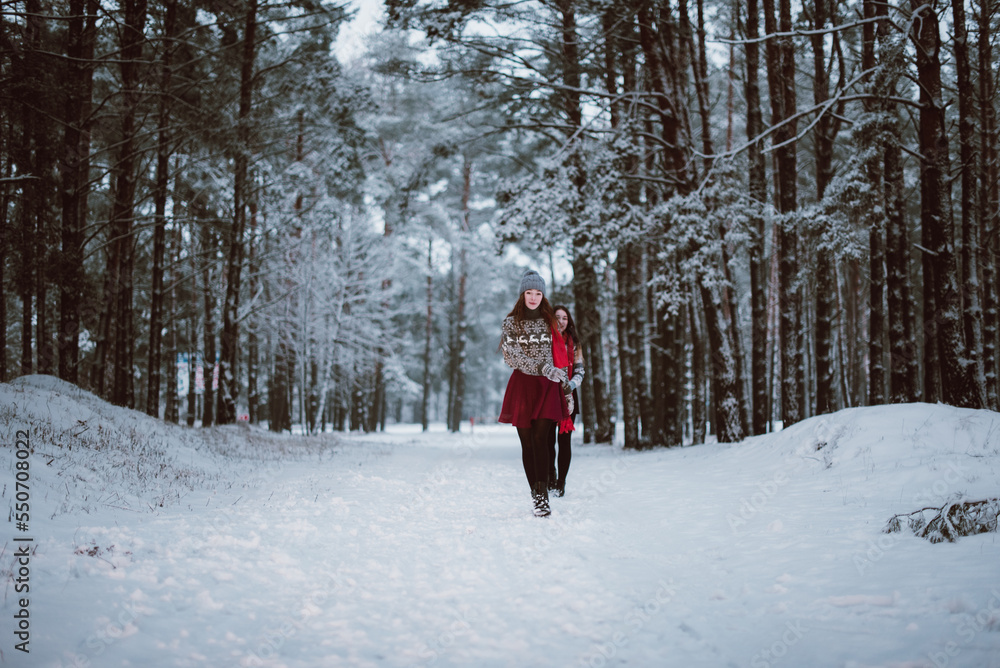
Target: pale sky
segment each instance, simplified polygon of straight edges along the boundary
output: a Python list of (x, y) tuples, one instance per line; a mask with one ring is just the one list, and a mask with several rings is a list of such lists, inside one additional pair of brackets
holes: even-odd
[(356, 12), (354, 19), (346, 26), (342, 30), (334, 50), (337, 56), (342, 63), (360, 55), (363, 49), (363, 37), (378, 29), (378, 22), (383, 12), (383, 5), (382, 0), (349, 0), (346, 4)]

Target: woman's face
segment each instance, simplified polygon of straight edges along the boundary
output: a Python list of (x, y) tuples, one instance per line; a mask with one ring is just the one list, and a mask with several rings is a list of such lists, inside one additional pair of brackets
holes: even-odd
[(533, 289), (529, 289), (524, 292), (525, 303), (530, 310), (535, 310), (540, 305), (543, 298), (543, 293), (539, 290)]
[(555, 316), (557, 323), (559, 333), (564, 333), (568, 325), (568, 316), (567, 312), (561, 309), (555, 310)]

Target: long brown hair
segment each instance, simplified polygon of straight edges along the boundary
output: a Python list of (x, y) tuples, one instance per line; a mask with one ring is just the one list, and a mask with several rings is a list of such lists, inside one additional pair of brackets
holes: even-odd
[(575, 324), (570, 311), (568, 307), (562, 304), (558, 304), (553, 307), (553, 317), (556, 311), (563, 310), (567, 316), (567, 326), (563, 334), (569, 336), (572, 340), (575, 347), (579, 346), (579, 339)]
[[(521, 293), (516, 303), (508, 315), (514, 317), (515, 323), (519, 323), (523, 321), (529, 311), (524, 298), (524, 293)], [(552, 328), (558, 330), (554, 309), (547, 299), (543, 296), (539, 308), (542, 316), (550, 326)]]

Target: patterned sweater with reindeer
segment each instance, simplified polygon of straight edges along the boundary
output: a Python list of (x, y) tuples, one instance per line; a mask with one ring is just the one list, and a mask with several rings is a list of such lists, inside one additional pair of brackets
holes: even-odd
[(548, 324), (544, 318), (524, 319), (518, 324), (511, 315), (503, 320), (501, 346), (505, 364), (528, 375), (542, 376), (542, 367), (546, 364), (553, 365), (552, 335)]

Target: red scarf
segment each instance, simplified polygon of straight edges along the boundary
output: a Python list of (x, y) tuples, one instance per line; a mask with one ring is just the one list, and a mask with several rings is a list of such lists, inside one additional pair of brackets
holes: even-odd
[[(564, 339), (557, 329), (552, 328), (553, 354), (553, 361), (555, 366), (566, 369), (568, 378), (572, 378), (573, 368), (574, 350), (573, 343), (571, 338)], [(568, 416), (559, 423), (559, 429), (560, 433), (568, 433), (575, 430), (572, 417)], [(564, 407), (567, 406), (564, 398)]]

